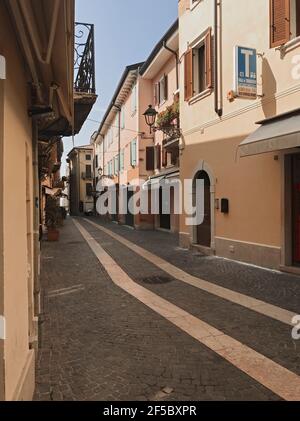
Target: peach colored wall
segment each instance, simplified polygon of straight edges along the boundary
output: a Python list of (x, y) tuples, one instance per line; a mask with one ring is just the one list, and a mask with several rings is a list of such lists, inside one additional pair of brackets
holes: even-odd
[[(32, 289), (32, 274), (33, 270), (32, 259), (28, 259), (27, 224), (32, 238), (32, 205), (26, 211), (26, 148), (28, 153), (29, 166), (28, 181), (30, 191), (29, 194), (32, 198), (32, 133), (31, 122), (28, 117), (27, 84), (23, 62), (19, 60), (20, 55), (19, 48), (15, 41), (14, 31), (9, 25), (9, 18), (1, 2), (0, 9), (0, 52), (6, 57), (7, 71), (7, 78), (5, 82), (4, 115), (4, 166), (3, 171), (4, 177), (3, 206), (4, 230), (3, 234), (4, 248), (4, 313), (6, 320), (7, 337), (4, 342), (5, 374), (5, 396), (7, 400), (14, 399), (21, 382), (25, 380), (25, 371), (27, 366), (33, 362), (32, 357), (33, 351), (29, 351), (29, 318), (28, 314), (32, 305), (33, 296), (28, 296), (28, 291)], [(32, 239), (30, 241), (32, 250)]]
[[(281, 247), (281, 193), (282, 183), (281, 174), (282, 160), (274, 161), (275, 153), (239, 159), (237, 151), (239, 143), (258, 127), (255, 122), (299, 107), (300, 82), (292, 78), (292, 58), (300, 52), (299, 46), (281, 58), (280, 52), (269, 47), (269, 0), (256, 0), (249, 2), (238, 2), (234, 0), (223, 0), (222, 5), (222, 85), (223, 117), (219, 119), (214, 110), (214, 92), (206, 97), (193, 103), (185, 102), (181, 95), (181, 123), (184, 136), (185, 148), (181, 157), (181, 178), (193, 178), (198, 164), (203, 160), (209, 165), (216, 179), (216, 198), (227, 197), (230, 201), (230, 213), (226, 216), (215, 210), (215, 224), (216, 236), (277, 247)], [(227, 92), (233, 88), (233, 52), (236, 45), (252, 47), (265, 56), (258, 58), (258, 71), (259, 89), (264, 95), (263, 99), (252, 100), (238, 99), (231, 103), (226, 98)], [(209, 0), (202, 0), (192, 11), (188, 10), (180, 17), (180, 56), (182, 57), (188, 46), (210, 27), (213, 27), (213, 2)], [(192, 229), (185, 225), (185, 217), (181, 217), (181, 232), (190, 234)], [(182, 92), (184, 85), (183, 60), (182, 59), (180, 84)]]
[[(161, 104), (159, 104), (155, 107), (158, 113), (165, 111), (167, 107), (173, 104), (174, 100), (174, 94), (177, 90), (176, 81), (176, 64), (175, 59), (172, 55), (160, 69), (154, 77), (150, 80), (145, 80), (145, 83), (147, 83), (148, 87), (147, 93), (149, 97), (144, 96), (143, 101), (144, 106), (149, 98), (151, 98), (150, 103), (154, 104), (154, 92), (155, 84), (161, 80), (164, 75), (168, 75), (168, 99)], [(179, 215), (174, 215), (171, 210), (171, 230), (175, 232), (179, 232)], [(164, 139), (164, 134), (160, 131), (156, 131), (154, 134), (154, 144), (162, 147), (162, 143)], [(148, 172), (148, 176), (160, 173), (161, 169), (157, 169), (153, 172)], [(155, 218), (155, 224), (157, 228), (159, 225), (159, 217), (158, 214)], [(169, 158), (168, 166), (166, 167), (170, 168), (174, 167), (171, 163)], [(147, 128), (148, 131), (149, 133), (149, 128)], [(147, 107), (145, 105), (145, 110)], [(161, 168), (164, 170), (166, 168)]]

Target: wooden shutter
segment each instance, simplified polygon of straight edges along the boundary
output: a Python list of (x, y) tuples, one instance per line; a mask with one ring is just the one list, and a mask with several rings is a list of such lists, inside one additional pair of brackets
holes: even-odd
[(185, 70), (184, 79), (184, 95), (185, 101), (189, 101), (189, 100), (193, 95), (193, 53), (192, 49), (190, 49), (185, 53), (184, 60), (184, 72)]
[(296, 1), (296, 35), (297, 37), (300, 36), (300, 5), (299, 1)]
[(205, 37), (205, 62), (206, 88), (212, 88), (213, 84), (212, 59), (212, 38), (211, 29), (210, 27)]
[(164, 147), (163, 149), (162, 154), (162, 167), (166, 167), (168, 162), (167, 161), (167, 151)]
[(156, 168), (159, 169), (161, 168), (161, 147), (160, 145), (156, 145)]
[(164, 75), (164, 99), (167, 100), (168, 98), (168, 75)]
[(154, 88), (154, 105), (157, 106), (159, 102), (159, 83), (155, 83)]
[(290, 40), (290, 0), (270, 0), (270, 39), (271, 47), (276, 47), (284, 44)]
[(154, 169), (154, 161), (155, 159), (154, 148), (153, 146), (151, 147), (146, 147), (146, 170), (149, 171), (153, 171)]

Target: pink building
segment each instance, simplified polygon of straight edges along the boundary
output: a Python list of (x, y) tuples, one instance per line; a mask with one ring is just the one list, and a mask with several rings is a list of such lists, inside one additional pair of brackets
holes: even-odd
[[(159, 114), (171, 107), (179, 99), (178, 82), (178, 22), (176, 21), (155, 47), (146, 62), (127, 66), (124, 72), (102, 121), (95, 141), (96, 169), (97, 181), (107, 184), (112, 181), (116, 184), (118, 190), (127, 188), (127, 203), (122, 203), (122, 198), (119, 198), (116, 214), (110, 216), (110, 218), (124, 224), (140, 229), (151, 229), (160, 228), (174, 231), (178, 231), (179, 222), (178, 217), (173, 215), (173, 205), (172, 203), (170, 215), (134, 214), (130, 212), (128, 204), (135, 191), (136, 180), (143, 180), (143, 188), (149, 190), (150, 199), (151, 185), (165, 178), (179, 178), (179, 139), (174, 137), (171, 139), (161, 131), (156, 131), (151, 133), (143, 115), (150, 104), (154, 104)], [(126, 213), (118, 211), (121, 207), (126, 209)]]

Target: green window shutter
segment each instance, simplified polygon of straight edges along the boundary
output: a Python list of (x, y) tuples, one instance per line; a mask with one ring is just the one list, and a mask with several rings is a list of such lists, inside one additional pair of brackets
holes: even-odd
[(132, 166), (136, 166), (137, 162), (137, 141), (136, 139), (131, 142), (131, 164)]
[(117, 175), (119, 171), (119, 155), (117, 155), (114, 160), (114, 164), (115, 168), (114, 169), (114, 173)]
[(135, 85), (132, 90), (131, 99), (131, 110), (132, 114), (134, 114), (136, 110), (137, 100), (137, 90), (136, 85)]
[(121, 129), (124, 129), (125, 127), (125, 110), (124, 105), (121, 110)]
[(120, 156), (120, 170), (123, 171), (124, 169), (124, 150), (122, 150)]

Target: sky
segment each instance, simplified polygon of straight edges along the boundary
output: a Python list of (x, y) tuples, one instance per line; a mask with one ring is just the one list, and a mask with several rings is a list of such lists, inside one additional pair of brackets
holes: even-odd
[[(177, 18), (178, 10), (178, 0), (76, 0), (76, 22), (94, 23), (95, 27), (96, 82), (96, 88), (98, 96), (98, 100), (88, 118), (98, 121), (98, 123), (87, 120), (80, 133), (75, 138), (75, 146), (89, 144), (91, 135), (96, 131), (117, 86), (125, 67), (131, 64), (140, 62), (145, 60), (156, 44)], [(66, 156), (73, 146), (72, 138), (64, 138), (64, 152), (62, 172), (64, 172)]]

